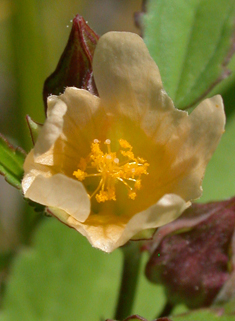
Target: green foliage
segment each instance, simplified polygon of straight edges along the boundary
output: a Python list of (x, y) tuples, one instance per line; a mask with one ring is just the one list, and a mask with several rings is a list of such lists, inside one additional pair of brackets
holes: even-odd
[(205, 177), (203, 183), (203, 195), (199, 202), (225, 199), (235, 195), (235, 190), (235, 168), (234, 164), (235, 154), (234, 142), (235, 132), (235, 114), (232, 114), (226, 126), (226, 130), (222, 137), (221, 141), (217, 149), (207, 167)]
[(184, 108), (195, 103), (202, 96), (215, 84), (226, 76), (227, 72), (225, 66), (231, 53), (232, 41), (232, 36), (234, 29), (235, 0), (180, 0), (176, 1), (172, 0), (167, 1), (161, 0), (157, 1), (153, 0), (149, 0), (146, 14), (144, 20), (144, 38), (152, 56), (158, 65), (160, 70), (164, 86), (167, 92), (173, 100), (178, 108)]
[(226, 302), (223, 306), (223, 310), (224, 309), (226, 313), (234, 313), (235, 315), (235, 297), (233, 297), (230, 301)]
[[(42, 27), (43, 16), (39, 9), (40, 8), (38, 0), (18, 0), (14, 2), (14, 10), (12, 10), (11, 24), (9, 29), (11, 33), (11, 52), (14, 69), (13, 71), (17, 82), (15, 87), (16, 89), (17, 100), (15, 103), (17, 107), (15, 112), (17, 113), (17, 125), (21, 134), (15, 133), (22, 147), (28, 151), (32, 145), (30, 136), (28, 133), (28, 129), (25, 123), (25, 115), (29, 113), (32, 118), (39, 122), (44, 120), (44, 114), (42, 96), (42, 92), (43, 82), (46, 76), (46, 71), (47, 57), (45, 45), (44, 31)], [(12, 132), (15, 131), (13, 127)]]
[(111, 255), (104, 254), (103, 252), (92, 249), (87, 241), (75, 231), (72, 230), (53, 219), (47, 219), (41, 227), (36, 235), (34, 248), (24, 250), (15, 260), (11, 276), (3, 304), (3, 312), (4, 320), (30, 321), (47, 320), (63, 321), (66, 320), (77, 320), (81, 321), (94, 320), (98, 321), (100, 317), (106, 318), (113, 314), (113, 306), (118, 288), (118, 283), (120, 271), (120, 258), (118, 251)]
[(23, 176), (23, 165), (25, 157), (24, 153), (21, 149), (17, 148), (16, 148), (12, 145), (0, 134), (0, 174), (4, 175), (7, 182), (19, 189), (21, 188), (21, 180)]
[[(121, 268), (121, 252), (117, 250), (109, 255), (92, 248), (85, 238), (78, 233), (52, 218), (44, 221), (35, 236), (33, 248), (24, 250), (15, 258), (3, 304), (3, 313), (0, 317), (1, 321), (49, 320), (54, 321), (75, 320), (84, 321), (105, 319), (113, 315), (118, 292)], [(134, 308), (134, 312), (153, 318), (162, 305), (164, 299), (161, 289), (150, 284), (145, 279), (142, 270), (138, 293), (138, 307)]]
[[(235, 315), (225, 315), (222, 309), (214, 310), (207, 309), (203, 309), (201, 310), (193, 311), (188, 313), (177, 316), (164, 317), (162, 318), (156, 319), (156, 321), (219, 321), (234, 321), (235, 319)], [(129, 317), (122, 321), (147, 321), (146, 319), (141, 317), (142, 316), (134, 315)], [(106, 320), (109, 321), (115, 321), (113, 320)]]
[[(188, 313), (177, 316), (178, 315), (174, 316), (159, 318), (154, 321), (219, 321), (234, 321), (235, 319), (235, 315), (225, 315), (223, 310), (221, 309), (214, 310), (208, 309), (203, 309), (201, 310), (193, 311)], [(138, 315), (135, 315), (127, 317), (124, 321), (149, 321), (144, 318)], [(115, 321), (109, 319), (105, 321)]]
[(149, 259), (149, 255), (147, 253), (143, 253), (142, 266), (140, 272), (139, 281), (137, 289), (134, 307), (132, 313), (137, 314), (143, 316), (149, 320), (154, 319), (162, 310), (166, 300), (163, 287), (149, 282), (145, 276), (145, 273), (144, 273), (147, 262)]
[(235, 321), (235, 315), (227, 315), (223, 314), (223, 310), (214, 311), (205, 309), (206, 310), (201, 310), (193, 311), (183, 315), (179, 316), (172, 316), (171, 315), (170, 320), (175, 321), (217, 321)]

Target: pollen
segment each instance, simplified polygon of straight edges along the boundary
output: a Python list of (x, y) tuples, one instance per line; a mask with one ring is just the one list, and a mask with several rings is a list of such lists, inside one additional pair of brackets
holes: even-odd
[(119, 149), (116, 153), (111, 151), (111, 139), (106, 139), (103, 144), (106, 151), (102, 151), (101, 146), (100, 148), (101, 143), (98, 139), (94, 139), (91, 145), (91, 153), (85, 158), (81, 158), (77, 170), (72, 173), (79, 181), (84, 181), (89, 177), (98, 178), (97, 186), (90, 195), (90, 199), (94, 197), (98, 203), (112, 200), (116, 202), (116, 187), (118, 183), (124, 185), (127, 190), (127, 195), (131, 200), (135, 200), (138, 191), (141, 187), (141, 175), (148, 175), (147, 171), (149, 164), (143, 158), (135, 156), (132, 150), (133, 148), (130, 143), (123, 139), (119, 139)]
[(86, 178), (87, 174), (87, 173), (79, 169), (78, 170), (73, 172), (73, 174), (78, 180), (82, 181)]

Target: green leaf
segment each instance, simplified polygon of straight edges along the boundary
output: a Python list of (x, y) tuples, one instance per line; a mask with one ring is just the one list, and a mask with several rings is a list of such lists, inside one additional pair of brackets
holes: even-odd
[[(213, 310), (207, 309), (203, 309), (201, 310), (197, 310), (190, 312), (177, 316), (178, 315), (174, 316), (159, 318), (155, 320), (157, 321), (234, 321), (235, 319), (235, 315), (225, 315), (223, 311), (223, 309)], [(146, 319), (141, 317), (142, 316), (134, 315), (129, 317), (122, 321), (147, 321)], [(109, 319), (105, 321), (115, 321)]]
[[(147, 321), (146, 319), (141, 317), (142, 316), (137, 315), (133, 315), (128, 317), (124, 320), (122, 321)], [(110, 319), (105, 320), (108, 321), (116, 321), (112, 319), (112, 320)]]
[(9, 320), (6, 315), (2, 314), (0, 314), (0, 321), (9, 321)]
[(235, 313), (235, 297), (232, 298), (232, 299), (223, 305), (223, 307), (226, 313)]
[(184, 314), (180, 316), (172, 316), (169, 318), (173, 321), (219, 321), (235, 321), (235, 315), (226, 315), (223, 313), (223, 309), (214, 310), (204, 309), (202, 310), (197, 310)]
[(234, 164), (235, 154), (234, 142), (235, 132), (235, 114), (233, 113), (229, 119), (228, 123), (226, 124), (225, 131), (219, 144), (219, 145), (207, 167), (203, 184), (203, 195), (199, 202), (205, 202), (213, 200), (220, 200), (228, 198), (234, 196), (235, 192), (235, 168)]
[[(43, 320), (60, 321), (68, 320), (91, 321), (104, 320), (113, 316), (118, 295), (122, 259), (121, 251), (117, 250), (111, 254), (107, 254), (92, 248), (85, 238), (75, 231), (62, 224), (53, 218), (48, 218), (42, 222), (35, 236), (32, 249), (25, 249), (16, 258), (12, 267), (7, 286), (3, 303), (3, 309), (0, 321), (4, 320), (11, 321), (15, 320), (20, 321), (28, 320), (33, 321)], [(162, 308), (164, 298), (162, 288), (154, 286), (145, 280), (143, 270), (146, 262), (143, 262), (137, 300), (133, 313), (137, 313), (152, 319)]]
[(207, 93), (218, 82), (228, 75), (225, 65), (228, 63), (232, 53), (232, 37), (234, 30), (235, 0), (176, 0), (170, 0), (166, 1), (162, 0), (149, 0), (147, 8), (147, 13), (144, 17), (144, 39), (153, 58), (159, 67), (165, 89), (175, 103), (177, 107), (183, 109), (195, 103)]
[[(214, 302), (214, 306), (217, 307), (221, 307), (224, 309), (225, 313), (233, 313), (235, 316), (235, 272), (234, 269), (231, 273), (230, 277), (218, 294)], [(231, 261), (232, 263), (235, 255), (232, 252), (231, 254)]]
[(12, 145), (0, 134), (0, 175), (1, 173), (5, 177), (6, 181), (15, 187), (19, 189), (21, 189), (21, 182), (23, 175), (23, 165), (25, 157), (25, 154), (23, 150), (19, 148), (17, 148)]
[(8, 283), (3, 304), (3, 315), (7, 321), (11, 321), (15, 320), (20, 321), (31, 320), (29, 321), (48, 320), (54, 321), (75, 320), (84, 321), (91, 320), (98, 321), (102, 318), (104, 320), (114, 314), (114, 306), (118, 290), (118, 283), (120, 274), (121, 254), (119, 251), (109, 255), (92, 248), (85, 238), (75, 231), (71, 229), (52, 218), (49, 218), (43, 221), (33, 242), (34, 246), (32, 249), (25, 249), (16, 259), (12, 268), (12, 273)]

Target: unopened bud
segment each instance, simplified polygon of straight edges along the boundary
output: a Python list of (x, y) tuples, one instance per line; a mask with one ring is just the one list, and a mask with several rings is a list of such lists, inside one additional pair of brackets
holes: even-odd
[(97, 95), (97, 90), (94, 82), (92, 68), (92, 60), (95, 48), (99, 37), (88, 25), (81, 15), (77, 15), (73, 20), (72, 30), (71, 31), (68, 42), (60, 59), (55, 71), (47, 78), (44, 84), (43, 95), (45, 110), (47, 107), (47, 97), (52, 94), (57, 95), (63, 93), (65, 88), (69, 86), (86, 89), (92, 93)]
[[(190, 308), (194, 308), (211, 305), (220, 291), (229, 283), (234, 272), (234, 260), (235, 250), (232, 246), (234, 236), (235, 224), (235, 197), (227, 201), (204, 204), (195, 204), (189, 209), (187, 209), (179, 219), (159, 229), (153, 241), (145, 246), (152, 254), (146, 268), (146, 274), (149, 280), (155, 283), (164, 284), (168, 299), (171, 304), (184, 303)], [(231, 259), (231, 248), (233, 253)]]

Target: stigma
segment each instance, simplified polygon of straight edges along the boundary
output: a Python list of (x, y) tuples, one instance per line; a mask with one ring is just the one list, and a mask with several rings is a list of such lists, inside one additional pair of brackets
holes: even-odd
[(137, 192), (141, 187), (141, 175), (148, 175), (147, 169), (149, 165), (143, 158), (137, 157), (136, 158), (132, 150), (133, 148), (125, 139), (119, 139), (119, 148), (117, 152), (111, 152), (111, 140), (107, 138), (104, 142), (106, 151), (104, 153), (100, 147), (101, 142), (96, 138), (91, 145), (91, 153), (85, 158), (81, 158), (77, 170), (72, 173), (80, 182), (90, 177), (99, 178), (99, 182), (95, 190), (91, 193), (90, 198), (94, 197), (98, 203), (104, 202), (110, 200), (116, 201), (116, 184), (119, 183), (123, 184), (127, 190), (128, 197), (133, 200), (137, 197)]

